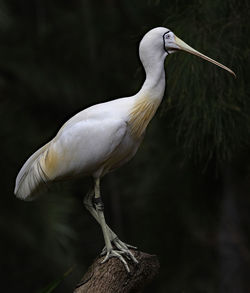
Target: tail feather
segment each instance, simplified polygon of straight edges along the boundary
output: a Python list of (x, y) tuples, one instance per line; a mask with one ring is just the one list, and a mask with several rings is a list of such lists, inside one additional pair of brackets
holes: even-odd
[(44, 146), (35, 152), (26, 162), (21, 169), (18, 175), (17, 175), (15, 188), (14, 192), (17, 197), (21, 199), (26, 200), (31, 199), (31, 198), (42, 186), (46, 186), (46, 182), (48, 181), (48, 178), (44, 172), (41, 166), (40, 160), (43, 154), (44, 154), (48, 147), (49, 143)]

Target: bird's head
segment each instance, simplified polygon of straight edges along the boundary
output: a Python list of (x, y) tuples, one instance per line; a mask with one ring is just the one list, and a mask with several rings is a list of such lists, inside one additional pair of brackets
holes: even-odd
[(140, 57), (144, 65), (151, 61), (149, 60), (156, 61), (159, 57), (164, 59), (168, 55), (178, 51), (184, 51), (197, 56), (210, 62), (226, 70), (235, 76), (236, 76), (234, 72), (230, 69), (222, 64), (212, 59), (192, 48), (179, 38), (170, 30), (166, 28), (162, 27), (158, 27), (153, 29), (146, 33), (141, 42), (139, 50)]

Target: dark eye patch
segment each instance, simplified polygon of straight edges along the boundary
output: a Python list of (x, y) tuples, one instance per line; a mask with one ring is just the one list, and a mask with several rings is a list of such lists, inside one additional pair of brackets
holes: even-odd
[(165, 38), (165, 34), (166, 35), (171, 31), (166, 31), (168, 32), (164, 33), (163, 38)]
[(168, 55), (169, 53), (166, 48), (165, 43), (165, 36), (171, 31), (166, 31), (168, 32), (164, 33), (163, 38), (163, 45), (164, 49), (167, 53)]

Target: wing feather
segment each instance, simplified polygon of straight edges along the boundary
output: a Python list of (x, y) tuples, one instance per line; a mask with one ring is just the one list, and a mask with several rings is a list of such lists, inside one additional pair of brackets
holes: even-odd
[(16, 179), (16, 183), (14, 192), (17, 197), (24, 200), (30, 199), (30, 198), (41, 186), (45, 186), (48, 179), (46, 175), (41, 166), (40, 160), (41, 156), (45, 153), (49, 145), (49, 143), (48, 143), (35, 152), (26, 162), (23, 166), (18, 174)]

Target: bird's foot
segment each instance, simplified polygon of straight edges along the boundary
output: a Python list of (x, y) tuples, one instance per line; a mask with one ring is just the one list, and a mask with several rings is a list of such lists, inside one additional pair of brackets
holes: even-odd
[(119, 250), (114, 250), (112, 247), (112, 249), (107, 251), (105, 258), (101, 261), (101, 265), (102, 264), (106, 262), (111, 258), (114, 257), (116, 257), (124, 264), (125, 268), (129, 274), (130, 272), (130, 270), (128, 265), (126, 261), (122, 255), (124, 255), (124, 252)]
[(123, 247), (124, 248), (128, 250), (129, 248), (135, 250), (139, 249), (138, 248), (129, 244), (126, 243), (122, 241), (117, 237), (113, 239), (112, 242), (117, 248)]
[(133, 254), (129, 249), (129, 248), (132, 249), (137, 249), (137, 247), (127, 244), (123, 242), (117, 237), (118, 238), (115, 238), (112, 242), (115, 246), (118, 249), (123, 252), (123, 253), (127, 258), (131, 260), (136, 264), (138, 264), (138, 262), (136, 258), (135, 258)]
[(117, 257), (121, 260), (125, 267), (128, 272), (130, 272), (130, 270), (128, 266), (126, 261), (125, 261), (124, 257), (132, 261), (136, 264), (138, 264), (138, 262), (134, 255), (133, 254), (129, 249), (129, 248), (133, 249), (137, 249), (137, 248), (131, 245), (126, 244), (123, 242), (117, 237), (112, 240), (112, 244), (114, 245), (116, 249), (113, 249), (113, 248), (109, 251), (108, 252), (105, 246), (103, 250), (102, 251), (101, 256), (102, 256), (106, 255), (102, 263), (106, 262), (109, 258), (113, 257)]
[[(111, 239), (112, 244), (118, 249), (122, 248), (121, 247), (127, 250), (130, 249), (137, 250), (138, 248), (129, 244), (126, 243), (122, 241), (117, 237), (115, 237), (112, 241)], [(106, 246), (102, 249), (101, 256), (105, 255), (107, 253)]]

